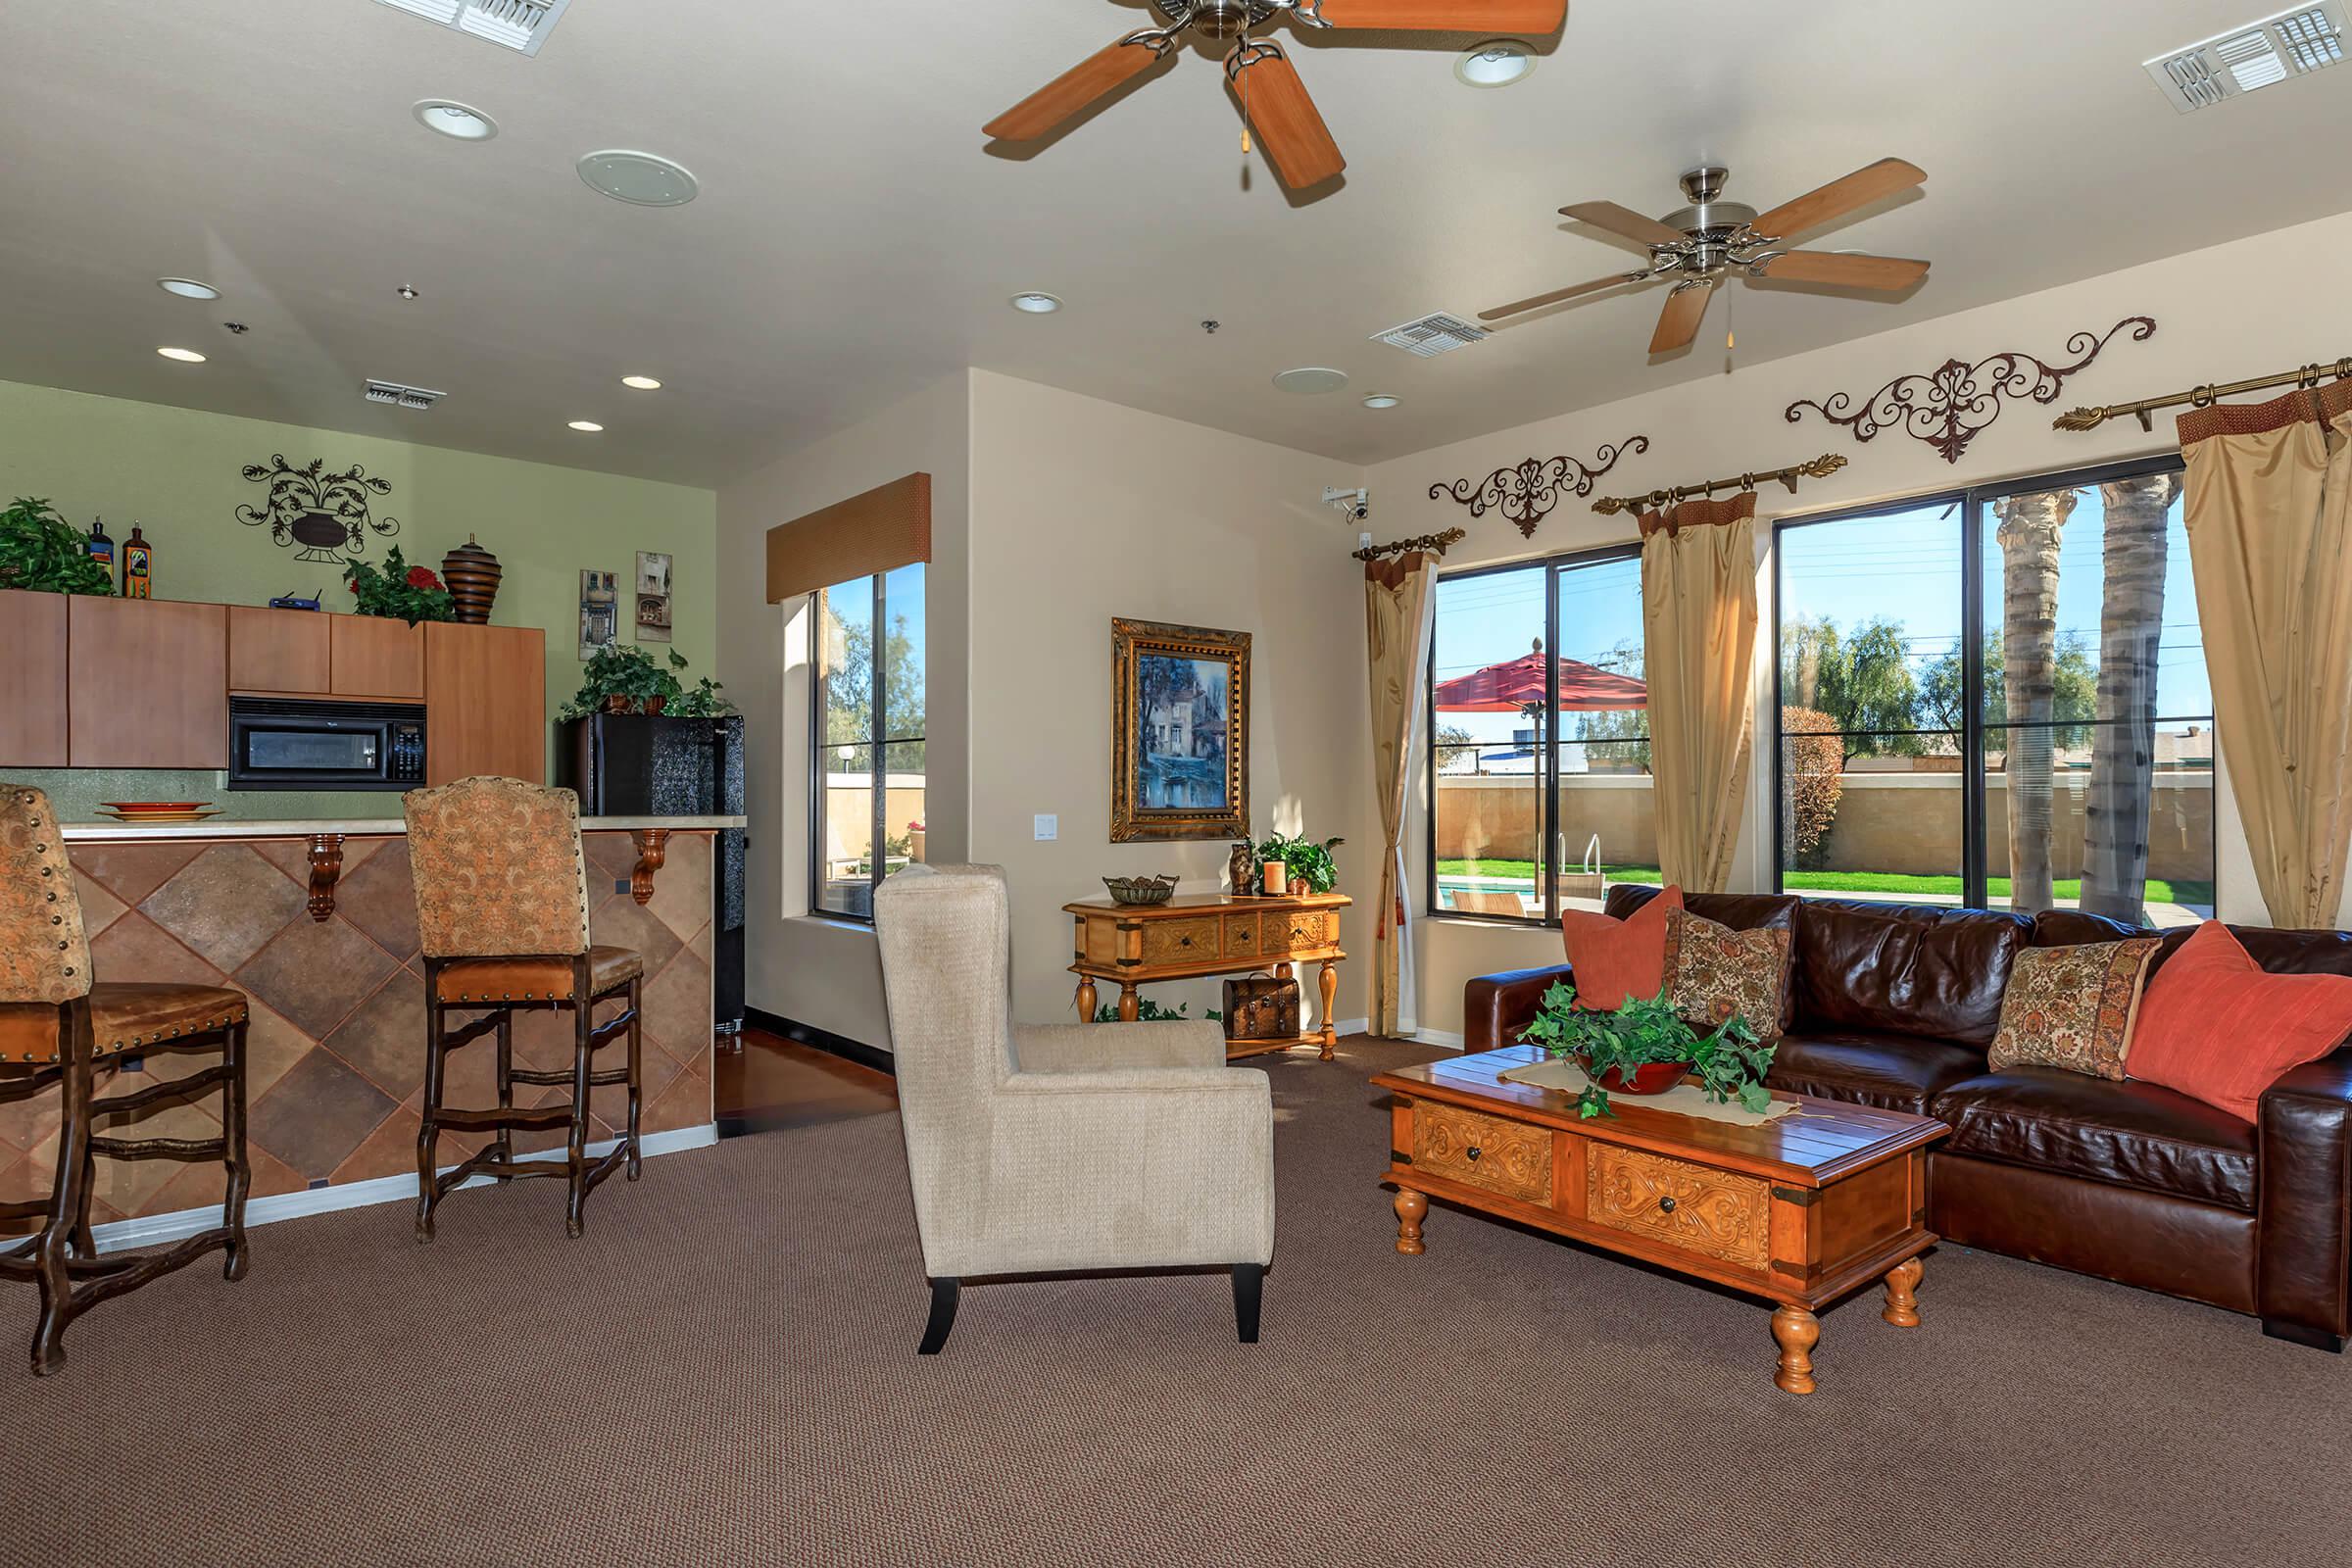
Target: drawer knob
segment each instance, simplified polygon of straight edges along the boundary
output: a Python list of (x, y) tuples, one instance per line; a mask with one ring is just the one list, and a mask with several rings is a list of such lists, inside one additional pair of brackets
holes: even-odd
[(1469, 1147), (1466, 1152), (1467, 1158), (1472, 1161), (1476, 1161), (1481, 1158), (1483, 1152), (1480, 1147), (1474, 1145)]
[(1180, 938), (1180, 946), (1189, 948), (1192, 944), (1192, 938), (1188, 935)]
[(1670, 1213), (1674, 1211), (1677, 1205), (1677, 1200), (1672, 1195), (1660, 1197), (1659, 1205), (1661, 1212)]

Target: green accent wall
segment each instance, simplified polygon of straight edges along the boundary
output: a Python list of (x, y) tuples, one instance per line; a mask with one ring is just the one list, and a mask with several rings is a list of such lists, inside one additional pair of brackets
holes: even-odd
[[(364, 558), (379, 564), (393, 543), (410, 563), (433, 567), (470, 534), (499, 557), (505, 573), (491, 618), (496, 624), (540, 626), (547, 632), (547, 710), (550, 719), (580, 684), (577, 630), (578, 574), (584, 567), (613, 571), (621, 591), (621, 635), (628, 641), (636, 551), (671, 554), (673, 648), (691, 662), (686, 680), (711, 671), (716, 645), (715, 494), (707, 490), (414, 444), (0, 381), (0, 497), (44, 497), (80, 531), (100, 516), (119, 549), (135, 521), (154, 547), (156, 598), (257, 605), (286, 594), (318, 595), (328, 611), (354, 608), (337, 566), (295, 561), (299, 546), (275, 546), (267, 526), (247, 526), (235, 509), (260, 505), (268, 486), (243, 479), (241, 468), (280, 454), (296, 467), (321, 457), (330, 472), (357, 463), (393, 488), (371, 502), (376, 515), (399, 519), (396, 535), (368, 537)], [(397, 815), (396, 796), (220, 793), (218, 773), (113, 773), (102, 775), (42, 774), (68, 819), (88, 817), (81, 803), (120, 798), (138, 781), (140, 798), (170, 798), (193, 786), (237, 816)], [(421, 423), (465, 417), (456, 400), (410, 416)]]

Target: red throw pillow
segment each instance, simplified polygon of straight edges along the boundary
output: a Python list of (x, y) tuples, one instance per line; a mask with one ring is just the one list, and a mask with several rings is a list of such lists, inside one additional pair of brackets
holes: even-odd
[(2284, 1072), (2328, 1054), (2352, 1032), (2352, 976), (2265, 973), (2229, 929), (2218, 921), (2205, 921), (2148, 983), (2125, 1066), (2130, 1078), (2169, 1087), (2251, 1122), (2257, 1119), (2259, 1096)]
[(1653, 999), (1663, 990), (1667, 914), (1685, 907), (1680, 886), (1669, 886), (1624, 920), (1596, 912), (1563, 909), (1561, 916), (1564, 941), (1579, 1006), (1594, 1010), (1615, 1011), (1631, 998)]

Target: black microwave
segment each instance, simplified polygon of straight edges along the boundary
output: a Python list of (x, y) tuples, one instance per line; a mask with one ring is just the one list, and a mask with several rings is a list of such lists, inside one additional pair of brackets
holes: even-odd
[(229, 708), (230, 741), (228, 787), (233, 790), (331, 790), (403, 791), (425, 783), (425, 710), (421, 705), (337, 702), (293, 698), (231, 696)]

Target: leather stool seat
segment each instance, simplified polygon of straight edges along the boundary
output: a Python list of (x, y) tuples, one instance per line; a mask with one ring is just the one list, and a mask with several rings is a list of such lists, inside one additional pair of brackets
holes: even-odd
[[(574, 962), (563, 956), (508, 957), (451, 958), (437, 971), (437, 1000), (446, 1004), (574, 1001)], [(641, 955), (632, 950), (609, 946), (594, 946), (588, 951), (591, 995), (601, 997), (642, 977), (645, 968)]]
[[(101, 982), (96, 983), (88, 994), (97, 1057), (122, 1054), (173, 1039), (219, 1031), (248, 1020), (249, 1008), (246, 994), (232, 989), (167, 982)], [(0, 1004), (0, 1062), (54, 1062), (62, 1059), (58, 1007), (39, 1004)]]

